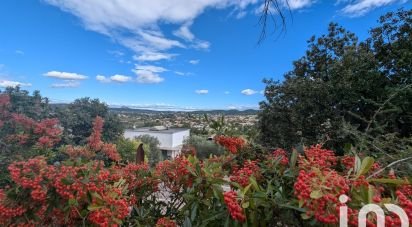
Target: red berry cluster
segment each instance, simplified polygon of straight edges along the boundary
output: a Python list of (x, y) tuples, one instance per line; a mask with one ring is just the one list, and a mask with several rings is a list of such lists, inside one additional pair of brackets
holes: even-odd
[(294, 185), (295, 195), (303, 206), (308, 209), (306, 215), (315, 217), (315, 219), (322, 223), (335, 224), (338, 222), (338, 216), (339, 212), (336, 212), (339, 203), (338, 199), (340, 195), (345, 194), (349, 191), (349, 186), (346, 179), (333, 170), (322, 170), (315, 168), (309, 171), (304, 170), (300, 170), (297, 180)]
[[(116, 226), (120, 226), (121, 223), (118, 221), (125, 219), (129, 214), (129, 206), (128, 202), (124, 199), (113, 198), (113, 195), (104, 195), (102, 198), (106, 204), (111, 204), (109, 205), (93, 211), (89, 213), (88, 219), (91, 223), (101, 227)], [(110, 192), (118, 195), (116, 196), (121, 196), (121, 192), (115, 190)], [(100, 206), (100, 202), (95, 205), (93, 204), (90, 206)]]
[(11, 164), (8, 168), (11, 178), (15, 183), (19, 184), (22, 188), (31, 190), (31, 196), (33, 200), (42, 202), (46, 200), (47, 189), (42, 186), (43, 184), (47, 183), (47, 178), (50, 177), (52, 172), (54, 171), (52, 166), (48, 166), (44, 158), (34, 158), (36, 159), (31, 159), (27, 161), (17, 162)]
[(246, 217), (243, 211), (243, 210), (237, 200), (237, 193), (234, 191), (228, 191), (224, 193), (224, 201), (226, 205), (228, 208), (230, 214), (233, 219), (238, 221), (240, 222), (244, 222), (246, 219)]
[(230, 176), (230, 180), (239, 184), (243, 187), (246, 187), (250, 182), (249, 178), (253, 175), (257, 179), (260, 173), (260, 169), (256, 161), (245, 160), (243, 167), (239, 169), (235, 168), (233, 171), (232, 175)]
[(65, 146), (63, 152), (67, 154), (72, 159), (76, 159), (80, 158), (84, 160), (89, 160), (96, 156), (94, 151), (92, 151), (86, 147), (84, 147), (68, 145), (69, 146)]
[[(158, 187), (159, 181), (151, 176), (150, 168), (148, 164), (129, 164), (124, 167), (120, 168), (116, 171), (118, 175), (118, 179), (125, 179), (128, 184), (128, 188), (129, 192), (133, 194), (133, 196), (144, 197), (148, 195), (153, 192), (158, 191)], [(131, 201), (132, 205), (135, 201)]]
[(215, 136), (215, 141), (222, 146), (224, 146), (227, 150), (233, 154), (235, 154), (245, 145), (245, 141), (242, 138), (238, 137), (219, 136), (217, 136), (216, 138)]
[(166, 217), (165, 217), (158, 219), (158, 220), (156, 224), (156, 227), (177, 227), (177, 226), (176, 222)]
[[(21, 188), (19, 196), (23, 196), (28, 193), (30, 197), (23, 200), (16, 200), (6, 197), (3, 191), (0, 194), (0, 202), (1, 220), (5, 225), (12, 223), (27, 223), (29, 221), (24, 216), (25, 212), (36, 213), (40, 218), (40, 222), (35, 225), (43, 225), (48, 223), (52, 225), (67, 225), (81, 220), (79, 211), (86, 210), (90, 207), (96, 207), (96, 209), (90, 210), (88, 217), (88, 221), (93, 224), (100, 226), (115, 226), (129, 214), (129, 204), (128, 197), (123, 194), (127, 191), (122, 187), (127, 187), (127, 182), (122, 185), (117, 183), (123, 178), (130, 179), (130, 177), (123, 174), (128, 174), (130, 169), (138, 170), (132, 167), (127, 167), (126, 170), (113, 168), (104, 168), (104, 163), (95, 161), (85, 164), (73, 166), (69, 165), (55, 166), (47, 164), (44, 158), (36, 158), (23, 162), (15, 162), (9, 166), (10, 176), (17, 188)], [(69, 209), (63, 210), (61, 204), (70, 204)], [(51, 214), (45, 215), (46, 210), (50, 210)], [(53, 201), (48, 199), (53, 197)]]
[(412, 185), (403, 185), (405, 186), (401, 186), (399, 190), (396, 191), (396, 195), (398, 196), (398, 200), (399, 204), (403, 209), (406, 213), (410, 221), (411, 219), (412, 221)]
[(6, 204), (6, 200), (7, 200), (4, 190), (1, 190), (0, 188), (0, 225), (5, 225), (5, 220), (15, 217), (20, 216), (27, 211), (26, 210), (22, 205), (18, 206), (11, 207), (3, 205), (4, 204)]
[(88, 139), (88, 145), (90, 149), (96, 152), (100, 152), (102, 153), (111, 160), (114, 161), (120, 161), (121, 157), (116, 148), (116, 145), (108, 143), (104, 143), (101, 139), (103, 127), (104, 120), (101, 117), (97, 116), (93, 122), (93, 129), (91, 134)]
[(92, 132), (88, 139), (88, 144), (92, 150), (99, 151), (101, 148), (103, 144), (103, 143), (101, 140), (102, 133), (104, 121), (100, 116), (98, 116), (94, 119), (93, 123), (93, 127)]
[(305, 156), (299, 156), (299, 167), (302, 169), (309, 170), (314, 167), (321, 169), (326, 169), (331, 168), (331, 167), (336, 165), (337, 161), (337, 159), (333, 151), (321, 148), (321, 145), (317, 144), (319, 145), (312, 146), (309, 148), (305, 148), (304, 153), (305, 151)]
[(33, 132), (38, 135), (43, 135), (38, 139), (37, 146), (44, 148), (50, 148), (60, 141), (61, 129), (57, 126), (59, 123), (58, 119), (54, 118), (52, 119), (45, 119), (38, 122), (34, 125), (34, 129)]
[(45, 119), (38, 122), (22, 114), (12, 113), (11, 118), (5, 119), (11, 122), (15, 129), (16, 133), (7, 136), (7, 141), (11, 143), (16, 142), (21, 145), (25, 144), (31, 141), (34, 141), (36, 146), (42, 148), (51, 148), (60, 141), (61, 130), (58, 126), (59, 122), (58, 119)]
[(10, 97), (8, 95), (4, 94), (0, 94), (0, 128), (4, 125), (4, 121), (5, 121), (9, 114), (7, 108), (10, 103)]
[(174, 192), (178, 192), (184, 187), (191, 187), (193, 182), (193, 178), (189, 171), (189, 168), (193, 168), (191, 164), (185, 156), (179, 156), (172, 160), (166, 160), (158, 163), (156, 167), (155, 174), (165, 185), (166, 187), (170, 189)]
[(280, 164), (286, 166), (288, 165), (289, 161), (286, 151), (280, 148), (277, 149), (272, 152), (272, 154), (276, 159), (280, 159)]

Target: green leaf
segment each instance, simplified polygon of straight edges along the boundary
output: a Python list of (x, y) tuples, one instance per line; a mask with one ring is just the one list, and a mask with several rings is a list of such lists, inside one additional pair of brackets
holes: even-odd
[(255, 190), (260, 190), (260, 188), (255, 179), (253, 178), (255, 177), (250, 177), (250, 179), (249, 179)]
[(69, 206), (77, 206), (78, 204), (78, 203), (76, 199), (69, 199), (68, 202)]
[(113, 221), (119, 225), (121, 225), (122, 224), (122, 220), (115, 218), (113, 218)]
[(302, 208), (305, 201), (303, 200), (299, 200), (299, 208)]
[(99, 201), (103, 201), (102, 197), (98, 194), (98, 193), (95, 192), (91, 193), (91, 196), (94, 198), (98, 199)]
[(389, 179), (387, 178), (377, 179), (373, 178), (375, 179), (370, 179), (367, 181), (372, 182), (388, 184), (402, 185), (407, 184), (411, 184), (408, 181), (400, 179)]
[(193, 221), (194, 221), (197, 215), (198, 205), (197, 203), (196, 203), (192, 205), (191, 216), (190, 220)]
[(81, 211), (81, 217), (86, 217), (88, 213), (88, 210), (84, 209)]
[[(294, 210), (301, 212), (305, 212), (307, 210), (305, 209), (300, 207), (302, 206), (297, 207), (286, 204), (279, 204), (279, 207), (286, 208)], [(302, 203), (303, 205), (303, 201), (302, 199)], [(299, 203), (301, 202), (300, 200)]]
[(246, 203), (242, 203), (242, 208), (247, 209), (249, 206), (249, 202), (244, 202)]
[(311, 217), (306, 214), (307, 213), (303, 213), (302, 212), (301, 217), (303, 220), (307, 220), (311, 218)]
[(241, 192), (241, 197), (243, 198), (245, 195), (249, 190), (252, 185), (253, 184), (250, 184), (246, 186)]
[(65, 185), (71, 185), (73, 182), (74, 181), (66, 178), (64, 178), (60, 181)]
[(375, 159), (371, 157), (367, 157), (365, 158), (364, 158), (361, 164), (359, 171), (357, 173), (357, 177), (361, 176), (362, 175), (363, 175), (368, 172), (373, 165), (375, 160), (373, 160)]
[(298, 153), (296, 149), (293, 149), (290, 160), (290, 167), (293, 168), (296, 166), (297, 159), (298, 155)]
[(355, 155), (355, 162), (354, 169), (355, 173), (359, 173), (360, 172), (361, 164), (361, 158), (360, 160), (359, 156)]
[(192, 224), (189, 218), (187, 217), (186, 216), (184, 223), (183, 222), (183, 227), (192, 227)]
[(90, 211), (94, 211), (102, 208), (104, 206), (96, 205), (90, 205), (86, 208)]
[(349, 143), (345, 143), (344, 146), (344, 152), (346, 153), (350, 153), (351, 149), (352, 149), (352, 145)]
[(316, 191), (312, 191), (310, 195), (310, 198), (314, 199), (318, 199), (322, 197), (323, 195), (321, 190), (314, 190)]

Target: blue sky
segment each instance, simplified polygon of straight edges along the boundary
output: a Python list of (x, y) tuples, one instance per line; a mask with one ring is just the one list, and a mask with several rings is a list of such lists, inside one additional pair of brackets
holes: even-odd
[(257, 46), (260, 30), (258, 23), (262, 0), (89, 0), (1, 0), (0, 5), (0, 87), (19, 85), (30, 91), (37, 90), (55, 102), (68, 102), (81, 97), (98, 98), (111, 105), (129, 105), (141, 108), (164, 109), (236, 109), (257, 108), (259, 101), (264, 100), (262, 78), (273, 78), (282, 80), (284, 73), (291, 69), (293, 62), (305, 53), (307, 38), (325, 33), (329, 22), (337, 22), (358, 35), (362, 39), (367, 36), (367, 30), (376, 25), (377, 18), (386, 12), (402, 7), (411, 8), (411, 0), (289, 0), (293, 17), (287, 17), (287, 32), (279, 36), (271, 35), (261, 44)]

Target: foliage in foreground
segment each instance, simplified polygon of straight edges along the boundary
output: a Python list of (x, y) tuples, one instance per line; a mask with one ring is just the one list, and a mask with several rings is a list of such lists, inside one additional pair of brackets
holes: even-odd
[[(92, 132), (84, 146), (63, 146), (59, 151), (67, 157), (60, 162), (49, 163), (47, 157), (41, 156), (11, 163), (8, 167), (10, 182), (0, 190), (0, 225), (21, 225), (118, 226), (123, 225), (150, 226), (238, 226), (242, 225), (255, 226), (272, 226), (274, 220), (295, 226), (305, 225), (309, 222), (319, 225), (325, 224), (336, 225), (338, 220), (339, 196), (345, 193), (349, 198), (348, 207), (351, 227), (357, 225), (357, 213), (362, 204), (371, 203), (381, 206), (385, 203), (392, 203), (403, 207), (412, 219), (412, 187), (408, 178), (398, 178), (394, 172), (377, 172), (381, 168), (370, 156), (362, 159), (355, 155), (338, 157), (332, 151), (324, 149), (319, 145), (305, 148), (304, 153), (300, 155), (295, 151), (289, 156), (287, 152), (281, 149), (270, 152), (263, 152), (240, 138), (220, 136), (215, 140), (227, 149), (223, 156), (213, 156), (202, 161), (191, 155), (178, 157), (173, 160), (162, 161), (151, 169), (148, 164), (122, 164), (116, 145), (102, 142), (103, 118), (97, 117), (94, 122)], [(399, 218), (392, 214), (387, 214), (387, 225), (399, 223)], [(372, 225), (376, 217), (370, 216), (367, 221)]]

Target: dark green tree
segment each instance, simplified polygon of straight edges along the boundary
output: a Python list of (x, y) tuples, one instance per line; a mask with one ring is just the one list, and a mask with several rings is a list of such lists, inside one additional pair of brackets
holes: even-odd
[[(375, 130), (376, 125), (380, 125), (381, 133), (395, 133), (398, 138), (411, 136), (412, 123), (411, 118), (412, 107), (411, 90), (407, 87), (411, 82), (412, 26), (411, 11), (399, 10), (398, 12), (385, 15), (379, 20), (379, 26), (371, 29), (369, 38), (359, 43), (357, 36), (334, 23), (329, 24), (328, 33), (317, 38), (313, 36), (308, 42), (308, 49), (305, 55), (293, 63), (293, 70), (286, 73), (284, 81), (265, 80), (266, 86), (265, 92), (266, 100), (260, 103), (259, 125), (262, 144), (271, 147), (279, 147), (290, 148), (299, 144), (309, 144), (324, 142), (326, 146), (340, 150), (345, 143), (352, 143), (356, 142), (352, 136), (345, 134), (342, 130), (344, 124), (348, 123), (361, 132), (369, 131), (372, 118)], [(384, 111), (380, 110), (384, 101), (391, 99), (384, 106)], [(395, 93), (398, 98), (389, 99)]]
[(87, 97), (87, 98), (76, 99), (73, 103), (57, 108), (59, 118), (64, 129), (62, 138), (64, 143), (81, 145), (86, 143), (87, 138), (91, 133), (93, 119), (97, 116), (104, 118), (103, 140), (107, 142), (115, 142), (123, 135), (124, 129), (123, 125), (117, 115), (109, 111), (107, 104), (100, 102), (99, 99), (91, 99)]
[(36, 90), (31, 94), (27, 90), (23, 90), (18, 86), (16, 87), (7, 87), (4, 91), (0, 91), (0, 93), (9, 95), (11, 104), (9, 107), (9, 111), (15, 113), (23, 114), (26, 116), (36, 120), (40, 120), (46, 118), (52, 117), (55, 115), (50, 106), (48, 98), (41, 96), (40, 91)]

